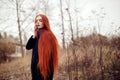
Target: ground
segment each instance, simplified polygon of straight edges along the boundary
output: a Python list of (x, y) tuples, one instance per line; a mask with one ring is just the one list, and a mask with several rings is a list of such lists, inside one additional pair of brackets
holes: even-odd
[(22, 58), (18, 58), (13, 60), (10, 62), (8, 62), (0, 64), (0, 80), (31, 80), (30, 66), (31, 58), (31, 54), (28, 54), (28, 55)]
[[(17, 58), (9, 62), (3, 63), (0, 64), (0, 80), (31, 80), (31, 71), (30, 73), (31, 69), (30, 71), (31, 58), (31, 54), (28, 54), (24, 57)], [(66, 80), (68, 79), (63, 79), (66, 77), (62, 77), (64, 76), (59, 73), (57, 74), (55, 74), (54, 79), (55, 80)]]

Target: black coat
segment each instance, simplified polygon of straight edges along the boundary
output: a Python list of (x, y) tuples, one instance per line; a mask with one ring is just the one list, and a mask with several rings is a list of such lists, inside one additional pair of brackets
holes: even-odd
[[(33, 39), (32, 36), (31, 36), (28, 41), (26, 45), (26, 49), (30, 50), (31, 49), (32, 49), (32, 53), (31, 66), (32, 80), (44, 80), (42, 76), (38, 67), (37, 68), (38, 60), (38, 42), (39, 38), (37, 38)], [(53, 72), (55, 71), (51, 71), (51, 72), (47, 78), (47, 80), (53, 80)], [(52, 68), (51, 70), (53, 70)]]

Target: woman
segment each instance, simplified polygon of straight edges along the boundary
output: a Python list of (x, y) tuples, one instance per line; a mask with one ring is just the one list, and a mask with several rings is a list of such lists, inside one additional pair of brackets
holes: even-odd
[(32, 57), (31, 66), (32, 80), (53, 80), (53, 76), (57, 69), (58, 65), (58, 43), (56, 38), (52, 31), (51, 32), (50, 25), (48, 19), (45, 15), (41, 14), (38, 14), (35, 18), (35, 24), (34, 31), (34, 35), (31, 36), (26, 45), (26, 49), (32, 49)]

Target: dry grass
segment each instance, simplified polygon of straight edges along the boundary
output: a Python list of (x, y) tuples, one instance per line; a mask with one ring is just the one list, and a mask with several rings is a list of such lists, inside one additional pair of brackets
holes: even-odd
[[(62, 64), (60, 68), (60, 73), (65, 75), (67, 78), (67, 75), (70, 75), (69, 79), (72, 80), (74, 80), (75, 77), (78, 77), (79, 80), (98, 80), (102, 79), (107, 80), (120, 80), (120, 76), (119, 78), (120, 72), (120, 68), (119, 69), (118, 67), (120, 67), (119, 61), (120, 61), (120, 49), (119, 45), (120, 47), (120, 38), (118, 37), (107, 38), (107, 37), (97, 34), (93, 34), (85, 37), (82, 37), (75, 39), (75, 42), (70, 44), (65, 52), (66, 53), (62, 55), (65, 57), (61, 58)], [(112, 68), (115, 66), (117, 67), (116, 69), (114, 69)], [(101, 74), (101, 69), (104, 72), (102, 73)], [(113, 64), (114, 64), (116, 65), (113, 66)], [(114, 77), (117, 76), (119, 77)], [(103, 79), (102, 77), (103, 75)]]
[(13, 61), (5, 63), (0, 64), (0, 80), (30, 80), (31, 78), (30, 67), (31, 55), (30, 54), (28, 55), (23, 58), (14, 59)]
[[(102, 59), (102, 67), (102, 68), (104, 72), (104, 80), (120, 80), (119, 73), (120, 75), (120, 49), (119, 47), (120, 41), (119, 37), (110, 38), (100, 35), (93, 34), (85, 37), (81, 37), (75, 40), (74, 44), (71, 43), (67, 48), (68, 49), (60, 49), (59, 54), (59, 69), (58, 74), (55, 74), (54, 79), (55, 80), (77, 80), (76, 78), (77, 76), (78, 80), (100, 80), (101, 78), (101, 65), (100, 63)], [(29, 53), (28, 55), (23, 58), (15, 59), (13, 60), (15, 61), (0, 64), (0, 80), (31, 80), (30, 66), (31, 58), (31, 54)], [(100, 54), (102, 54), (102, 58), (101, 60), (100, 58)]]

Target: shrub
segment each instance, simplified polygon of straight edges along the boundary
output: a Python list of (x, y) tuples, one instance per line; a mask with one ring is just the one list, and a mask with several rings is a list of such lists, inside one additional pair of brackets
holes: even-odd
[(8, 42), (4, 41), (6, 42), (0, 42), (0, 62), (6, 61), (7, 60), (7, 56), (15, 52), (15, 45), (9, 42)]

